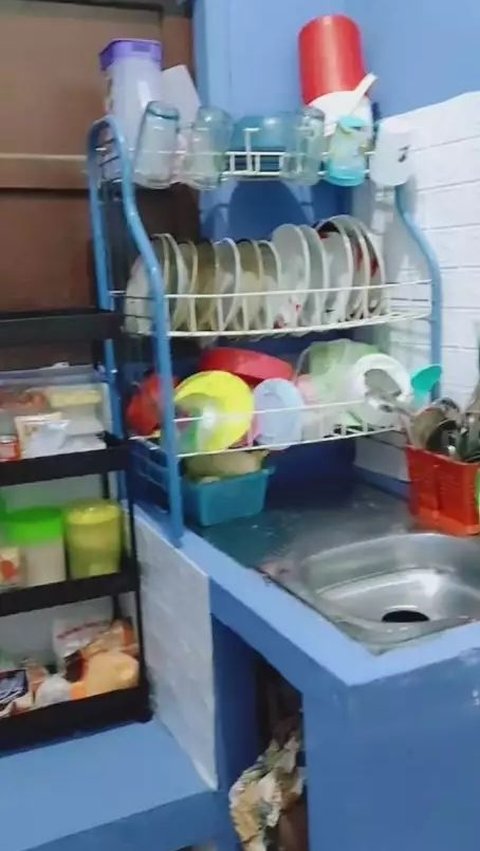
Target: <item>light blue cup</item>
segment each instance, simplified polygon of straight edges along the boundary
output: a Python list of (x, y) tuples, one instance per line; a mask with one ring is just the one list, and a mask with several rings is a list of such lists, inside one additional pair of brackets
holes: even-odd
[(363, 119), (353, 116), (346, 116), (339, 120), (330, 144), (330, 148), (326, 165), (326, 172), (325, 179), (330, 183), (337, 186), (352, 187), (361, 185), (365, 180), (367, 169), (366, 151), (368, 140), (368, 124)]

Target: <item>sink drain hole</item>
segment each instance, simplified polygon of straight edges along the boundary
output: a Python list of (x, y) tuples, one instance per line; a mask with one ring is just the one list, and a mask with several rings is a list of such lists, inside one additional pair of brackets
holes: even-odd
[(408, 623), (427, 622), (431, 619), (426, 614), (418, 610), (404, 609), (399, 608), (388, 612), (382, 617), (382, 622), (389, 623), (401, 623), (403, 624)]

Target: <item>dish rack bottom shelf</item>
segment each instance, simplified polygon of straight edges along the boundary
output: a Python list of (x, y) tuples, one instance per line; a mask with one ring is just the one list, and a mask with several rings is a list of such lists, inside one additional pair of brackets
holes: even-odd
[(14, 716), (0, 719), (0, 752), (9, 752), (59, 739), (83, 734), (131, 722), (147, 722), (151, 717), (148, 687), (146, 683), (133, 688), (75, 701), (60, 703)]

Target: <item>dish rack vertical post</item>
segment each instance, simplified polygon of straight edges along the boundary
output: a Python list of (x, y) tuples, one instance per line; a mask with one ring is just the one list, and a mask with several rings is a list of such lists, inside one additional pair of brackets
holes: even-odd
[[(166, 469), (166, 488), (173, 544), (179, 547), (184, 530), (179, 468), (176, 445), (172, 365), (169, 339), (170, 325), (162, 271), (142, 221), (137, 205), (130, 162), (124, 137), (114, 117), (107, 116), (93, 124), (88, 137), (88, 176), (97, 286), (99, 305), (107, 309), (118, 309), (129, 268), (129, 263), (125, 264), (125, 246), (120, 246), (116, 253), (112, 242), (112, 224), (108, 217), (120, 205), (122, 221), (116, 235), (117, 240), (129, 240), (130, 246), (130, 265), (138, 255), (142, 258), (148, 281), (152, 327), (150, 341), (153, 365), (161, 380), (163, 416), (162, 449), (150, 449), (157, 455), (163, 455)], [(126, 403), (127, 383), (123, 374), (116, 382), (119, 367), (112, 348), (109, 349), (106, 365), (112, 395), (116, 394), (119, 386), (121, 398), (116, 401), (116, 416), (120, 416), (121, 407)], [(127, 365), (122, 358), (121, 370), (125, 370)], [(139, 446), (140, 451), (150, 451)]]

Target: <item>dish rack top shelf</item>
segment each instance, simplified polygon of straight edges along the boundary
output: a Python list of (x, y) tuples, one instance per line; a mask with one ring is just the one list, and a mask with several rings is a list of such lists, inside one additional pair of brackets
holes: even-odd
[[(191, 185), (193, 189), (214, 190), (222, 183), (232, 180), (260, 181), (287, 180), (293, 184), (303, 184), (311, 186), (325, 179), (330, 180), (328, 165), (331, 158), (328, 149), (318, 155), (307, 176), (305, 172), (306, 155), (301, 153), (293, 155), (283, 148), (271, 148), (261, 147), (256, 143), (258, 128), (245, 128), (242, 133), (243, 145), (224, 151), (207, 150), (195, 153), (192, 167), (193, 156), (188, 149), (188, 131), (179, 137), (179, 145), (174, 154), (159, 147), (154, 137), (149, 139), (149, 147), (139, 163), (135, 150), (128, 151), (133, 183), (149, 188), (165, 188), (176, 183)], [(117, 128), (113, 129), (115, 121), (109, 117), (109, 127), (104, 127), (98, 151), (99, 159), (102, 168), (101, 181), (121, 181), (126, 173), (117, 164), (118, 145), (122, 137)], [(348, 187), (360, 185), (369, 175), (372, 150), (363, 152), (364, 169), (357, 169), (354, 181), (333, 181), (335, 185)], [(165, 164), (169, 160), (168, 172), (164, 172)], [(202, 181), (202, 175), (206, 175), (206, 182)]]

